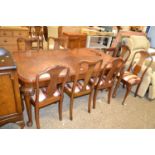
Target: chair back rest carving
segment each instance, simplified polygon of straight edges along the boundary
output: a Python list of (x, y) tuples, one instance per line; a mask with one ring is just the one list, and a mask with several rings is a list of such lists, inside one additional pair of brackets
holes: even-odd
[(102, 80), (106, 81), (103, 83), (106, 85), (112, 85), (117, 74), (122, 70), (124, 66), (124, 62), (122, 58), (117, 58), (113, 60), (112, 63), (110, 63), (106, 64), (102, 71), (101, 75), (98, 82), (99, 84)]
[[(40, 87), (40, 82), (43, 80), (48, 80), (48, 82), (47, 87), (43, 90), (46, 96), (46, 99), (53, 96), (54, 93), (58, 90), (59, 90), (60, 94), (63, 95), (64, 86), (66, 82), (69, 75), (69, 68), (67, 68), (63, 66), (57, 66), (49, 68), (44, 71), (40, 73), (36, 76), (36, 100), (39, 101), (39, 89), (41, 86)], [(60, 82), (60, 78), (64, 79)]]
[(84, 83), (83, 83), (81, 91), (82, 89), (82, 91), (86, 90), (86, 87), (90, 81), (90, 80), (93, 75), (94, 80), (93, 84), (94, 83), (93, 85), (92, 83), (92, 88), (95, 85), (95, 82), (100, 73), (103, 60), (101, 59), (99, 60), (94, 62), (86, 61), (85, 60), (80, 62), (77, 67), (75, 78), (73, 84), (72, 92), (74, 92), (74, 90), (76, 86), (79, 79), (79, 75), (82, 74), (86, 75), (85, 76), (82, 80), (83, 80)]
[[(134, 74), (138, 76), (139, 74), (140, 73), (141, 73), (141, 77), (143, 77), (145, 73), (151, 65), (153, 61), (153, 58), (152, 57), (148, 52), (144, 51), (139, 51), (141, 52), (136, 52), (133, 57), (128, 69), (128, 71), (133, 73)], [(151, 60), (150, 62), (142, 72), (142, 67), (144, 64), (146, 59), (147, 59), (150, 58)]]

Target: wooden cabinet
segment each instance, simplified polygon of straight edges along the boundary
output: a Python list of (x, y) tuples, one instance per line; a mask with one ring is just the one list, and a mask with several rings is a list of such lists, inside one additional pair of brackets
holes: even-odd
[(3, 48), (0, 48), (0, 126), (5, 124), (8, 123), (17, 123), (22, 129), (24, 126), (23, 115), (22, 111), (22, 107), (20, 94), (19, 87), (18, 78), (17, 74), (16, 67), (15, 63), (13, 61), (10, 53), (5, 51)]
[(6, 49), (11, 52), (16, 52), (18, 51), (17, 44), (17, 38), (21, 38), (20, 37), (24, 38), (28, 38), (29, 36), (29, 29), (25, 27), (0, 27), (0, 47), (2, 47)]
[(64, 36), (68, 39), (68, 48), (72, 49), (75, 48), (85, 48), (86, 46), (86, 38), (87, 38), (86, 34), (75, 33), (71, 32), (64, 32), (63, 35)]

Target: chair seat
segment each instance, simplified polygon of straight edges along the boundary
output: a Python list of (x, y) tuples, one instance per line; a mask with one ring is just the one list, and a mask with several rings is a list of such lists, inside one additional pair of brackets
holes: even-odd
[[(99, 84), (100, 86), (104, 85), (106, 81), (105, 82), (106, 76), (104, 76), (100, 82)], [(94, 79), (92, 77), (90, 80), (91, 83), (94, 83)], [(97, 78), (95, 85), (96, 86), (98, 84), (99, 78)], [(110, 79), (108, 83), (111, 84), (112, 82)]]
[[(46, 88), (42, 88), (40, 89), (39, 90), (39, 102), (41, 102), (46, 99), (46, 92), (45, 94)], [(53, 93), (53, 97), (57, 97), (61, 95), (60, 94), (59, 90), (57, 90)], [(31, 97), (34, 102), (35, 102), (36, 96), (36, 94)]]
[[(79, 80), (81, 81), (78, 81), (76, 86), (75, 87), (74, 93), (80, 93), (78, 92), (82, 91), (83, 85), (84, 84), (83, 80)], [(73, 82), (71, 82), (66, 84), (65, 85), (65, 89), (67, 89), (67, 91), (72, 92)], [(90, 90), (91, 86), (90, 88), (90, 85), (87, 85), (86, 88), (86, 90)]]
[(123, 78), (122, 79), (126, 82), (132, 85), (139, 84), (141, 80), (138, 76), (127, 71), (125, 71), (123, 75)]

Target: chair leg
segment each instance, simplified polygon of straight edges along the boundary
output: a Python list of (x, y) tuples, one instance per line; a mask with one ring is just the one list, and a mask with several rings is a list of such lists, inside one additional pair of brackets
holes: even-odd
[(35, 115), (36, 125), (39, 130), (40, 128), (39, 115), (39, 107), (37, 106), (35, 106)]
[(62, 98), (58, 104), (58, 108), (59, 118), (60, 122), (62, 119)]
[(91, 111), (91, 105), (92, 93), (94, 91), (92, 91), (89, 96), (88, 107), (88, 113), (92, 112)]
[(113, 92), (112, 97), (115, 98), (116, 96), (117, 90), (119, 87), (121, 80), (121, 78), (118, 78), (116, 85)]
[(97, 108), (96, 107), (96, 99), (98, 91), (99, 90), (95, 89), (93, 99), (93, 109)]
[(75, 97), (71, 96), (70, 101), (70, 120), (73, 120), (73, 102), (74, 98)]
[(138, 89), (139, 91), (140, 84), (138, 84), (138, 85), (135, 92), (134, 96), (137, 97)]
[(126, 93), (122, 103), (124, 105), (126, 104), (124, 104), (126, 99), (128, 95), (131, 90), (131, 86), (129, 85), (127, 85), (126, 88)]
[(108, 93), (108, 104), (110, 104), (111, 97), (112, 91), (112, 87), (110, 87)]

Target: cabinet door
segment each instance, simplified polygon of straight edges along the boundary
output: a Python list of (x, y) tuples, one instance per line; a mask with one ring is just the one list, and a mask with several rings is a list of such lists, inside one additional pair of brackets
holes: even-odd
[(14, 85), (14, 78), (12, 74), (10, 73), (0, 73), (0, 117), (6, 115), (12, 114), (17, 112), (16, 102), (15, 98)]

